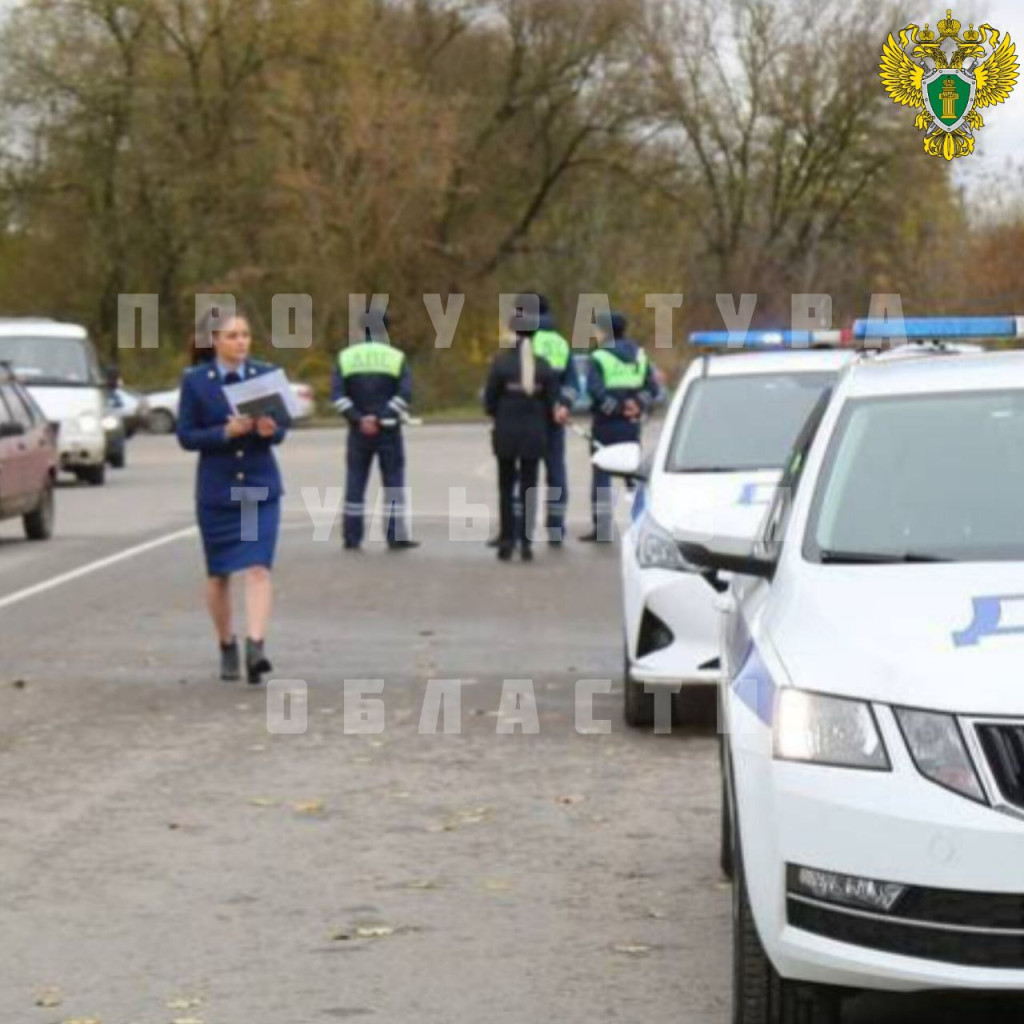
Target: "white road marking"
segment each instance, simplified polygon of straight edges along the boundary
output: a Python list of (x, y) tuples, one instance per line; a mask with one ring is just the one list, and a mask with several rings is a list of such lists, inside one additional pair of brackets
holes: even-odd
[(188, 537), (195, 536), (198, 532), (197, 527), (192, 526), (125, 550), (119, 553), (99, 560), (32, 586), (0, 598), (0, 610), (29, 599), (86, 576)]

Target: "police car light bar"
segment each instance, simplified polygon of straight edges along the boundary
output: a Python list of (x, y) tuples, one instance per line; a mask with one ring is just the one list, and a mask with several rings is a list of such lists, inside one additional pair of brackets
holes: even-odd
[(1024, 316), (993, 316), (989, 317), (917, 317), (900, 319), (860, 319), (855, 321), (853, 333), (857, 341), (904, 339), (909, 341), (932, 340), (999, 338), (1008, 339), (1024, 339)]
[(690, 345), (694, 347), (714, 348), (764, 348), (809, 347), (825, 345), (839, 345), (843, 339), (843, 332), (836, 330), (794, 331), (748, 330), (742, 332), (716, 331), (692, 332), (689, 338)]

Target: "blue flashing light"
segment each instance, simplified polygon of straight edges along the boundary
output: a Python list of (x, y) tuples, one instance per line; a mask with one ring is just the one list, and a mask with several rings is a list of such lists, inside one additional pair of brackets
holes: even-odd
[(737, 348), (772, 348), (807, 347), (820, 344), (837, 343), (840, 339), (840, 332), (832, 331), (751, 330), (741, 332), (719, 331), (694, 332), (690, 335), (689, 342), (692, 347)]
[(857, 341), (878, 340), (923, 340), (995, 338), (1016, 339), (1024, 338), (1024, 316), (991, 316), (987, 317), (921, 317), (882, 319), (860, 319), (854, 322), (853, 336)]

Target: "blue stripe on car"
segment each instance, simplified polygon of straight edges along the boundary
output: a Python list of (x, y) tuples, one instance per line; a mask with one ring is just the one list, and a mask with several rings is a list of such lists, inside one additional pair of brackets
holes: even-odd
[(771, 726), (773, 722), (776, 685), (756, 646), (751, 644), (749, 653), (733, 684), (733, 689), (738, 699), (757, 715), (766, 725)]

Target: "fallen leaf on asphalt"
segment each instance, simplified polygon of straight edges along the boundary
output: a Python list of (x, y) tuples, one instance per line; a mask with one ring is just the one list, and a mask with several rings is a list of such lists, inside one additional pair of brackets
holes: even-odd
[(555, 802), (562, 805), (569, 806), (575, 805), (586, 801), (586, 797), (582, 795), (567, 795), (563, 796), (560, 796), (555, 799)]
[(51, 1008), (62, 1005), (63, 999), (60, 990), (54, 987), (43, 990), (36, 998), (35, 1003), (36, 1007)]
[(645, 956), (651, 952), (652, 947), (642, 944), (622, 944), (613, 947), (613, 951), (620, 954), (632, 956)]
[(484, 881), (484, 887), (487, 891), (498, 892), (505, 892), (514, 890), (514, 885), (509, 881), (501, 879), (490, 879)]
[(414, 880), (404, 884), (403, 888), (420, 891), (427, 891), (439, 889), (441, 885), (438, 881), (425, 879)]
[(291, 805), (294, 812), (301, 815), (314, 816), (323, 814), (325, 810), (325, 805), (323, 801), (316, 800), (301, 802)]
[(205, 1024), (200, 1018), (188, 1017), (186, 1018), (177, 1018), (172, 1021), (172, 1024)]
[(394, 929), (386, 925), (366, 925), (355, 928), (355, 937), (367, 939), (375, 939), (389, 937), (394, 934)]
[(263, 797), (249, 798), (249, 805), (262, 808), (271, 808), (279, 805), (280, 801), (271, 798)]
[(27, 681), (24, 679), (17, 679), (11, 682), (11, 686), (16, 689), (22, 690), (27, 687)]
[(64, 1021), (64, 1024), (102, 1024), (101, 1018), (71, 1018)]
[(198, 998), (178, 998), (167, 1003), (167, 1008), (173, 1010), (187, 1010), (196, 1008), (202, 1004), (202, 1000)]
[(648, 917), (652, 919), (659, 920), (663, 920), (667, 919), (668, 915), (661, 911), (653, 909), (648, 910)]

